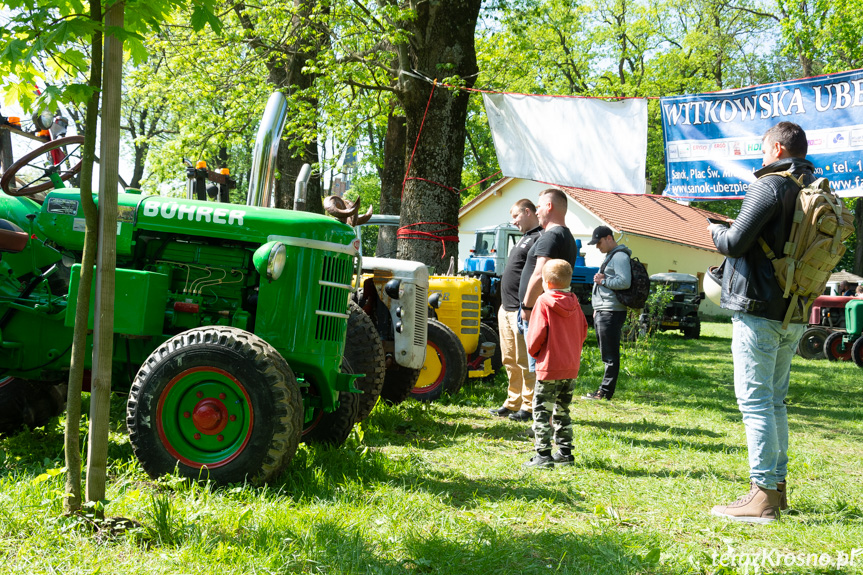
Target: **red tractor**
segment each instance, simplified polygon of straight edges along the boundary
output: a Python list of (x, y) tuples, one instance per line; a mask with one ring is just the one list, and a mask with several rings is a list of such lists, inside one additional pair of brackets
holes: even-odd
[(856, 365), (863, 368), (863, 319), (863, 299), (850, 297), (844, 309), (845, 321), (844, 329), (831, 333), (824, 342), (824, 353), (827, 358), (834, 361), (853, 359)]
[[(838, 349), (837, 340), (841, 342), (841, 335), (845, 328), (845, 305), (854, 297), (822, 295), (815, 300), (810, 311), (809, 328), (803, 333), (796, 352), (805, 359), (821, 359), (825, 358), (847, 360), (851, 359), (850, 348), (846, 354)], [(831, 355), (829, 349), (833, 349), (836, 353)]]

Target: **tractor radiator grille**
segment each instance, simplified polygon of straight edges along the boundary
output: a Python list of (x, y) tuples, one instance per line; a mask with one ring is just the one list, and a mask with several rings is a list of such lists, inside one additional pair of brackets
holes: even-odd
[(422, 286), (416, 286), (416, 320), (414, 332), (414, 345), (424, 347), (426, 339), (428, 309), (427, 292), (427, 288)]
[(462, 294), (461, 333), (466, 334), (478, 334), (480, 321), (480, 296), (473, 294)]
[(340, 341), (344, 336), (346, 329), (348, 301), (351, 287), (350, 283), (353, 259), (347, 256), (327, 255), (324, 259), (321, 278), (319, 282), (320, 288), (318, 307), (316, 312), (317, 320), (315, 335), (315, 339), (319, 341)]

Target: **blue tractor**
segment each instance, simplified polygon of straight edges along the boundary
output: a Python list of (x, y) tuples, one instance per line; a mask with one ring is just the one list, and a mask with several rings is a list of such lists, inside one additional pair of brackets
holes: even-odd
[[(518, 242), (523, 234), (514, 226), (510, 224), (481, 228), (476, 231), (476, 240), (470, 256), (465, 259), (463, 274), (480, 278), (482, 283), (482, 321), (497, 330), (497, 322), (496, 315), (501, 303), (499, 285), (511, 250)], [(587, 267), (582, 252), (582, 241), (576, 238), (577, 256), (572, 276), (571, 289), (577, 296), (588, 321), (592, 323), (592, 314), (591, 295), (594, 275), (599, 272), (599, 267)]]

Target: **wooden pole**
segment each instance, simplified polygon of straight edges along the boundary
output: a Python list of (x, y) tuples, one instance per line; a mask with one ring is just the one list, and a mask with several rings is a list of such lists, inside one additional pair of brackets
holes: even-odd
[(11, 136), (8, 129), (0, 129), (0, 171), (5, 172), (14, 161), (11, 139)]
[[(101, 91), (102, 55), (102, 33), (95, 30), (91, 42), (91, 66), (89, 84), (93, 91), (87, 103), (84, 127), (85, 141), (82, 152), (82, 167), (80, 179), (81, 205), (85, 218), (85, 234), (78, 294), (86, 294), (77, 298), (76, 310), (67, 394), (67, 408), (65, 430), (66, 486), (65, 511), (70, 512), (79, 510), (82, 502), (80, 441), (81, 397), (83, 374), (87, 351), (91, 351), (88, 342), (88, 319), (91, 302), (90, 297), (97, 244), (98, 224), (98, 212), (93, 197), (93, 167)], [(90, 19), (101, 25), (102, 19), (101, 0), (90, 0)]]
[[(86, 491), (88, 501), (104, 500), (105, 494), (113, 347), (114, 293), (116, 250), (121, 91), (123, 48), (122, 40), (110, 34), (104, 34), (103, 99), (101, 123), (99, 221), (93, 349), (93, 363)], [(121, 0), (106, 10), (105, 29), (122, 28), (124, 24), (124, 2)]]

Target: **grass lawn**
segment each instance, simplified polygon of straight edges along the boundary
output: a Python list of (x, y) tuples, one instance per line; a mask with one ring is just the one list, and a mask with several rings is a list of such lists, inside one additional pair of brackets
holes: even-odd
[[(568, 468), (526, 471), (521, 468), (533, 450), (525, 425), (490, 417), (487, 410), (502, 404), (506, 383), (502, 372), (495, 382), (469, 382), (457, 396), (430, 405), (408, 401), (399, 407), (379, 406), (342, 448), (303, 447), (278, 484), (266, 488), (190, 485), (169, 477), (153, 483), (138, 467), (122, 427), (122, 401), (115, 402), (118, 426), (112, 438), (107, 516), (132, 518), (144, 526), (114, 537), (106, 524), (94, 529), (85, 519), (62, 517), (62, 422), (0, 440), (0, 572), (29, 574), (376, 573), (530, 574), (535, 573), (863, 573), (863, 465), (863, 371), (851, 362), (807, 361), (795, 356), (788, 399), (791, 434), (788, 510), (777, 524), (760, 526), (733, 523), (708, 515), (711, 505), (733, 501), (747, 490), (748, 474), (744, 431), (733, 395), (729, 323), (706, 323), (700, 340), (685, 340), (677, 333), (660, 334), (653, 347), (628, 349), (618, 390), (613, 402), (576, 402), (571, 409), (575, 427), (575, 466)], [(592, 331), (584, 352), (579, 392), (595, 391), (602, 371)], [(759, 570), (741, 562), (760, 562)]]

